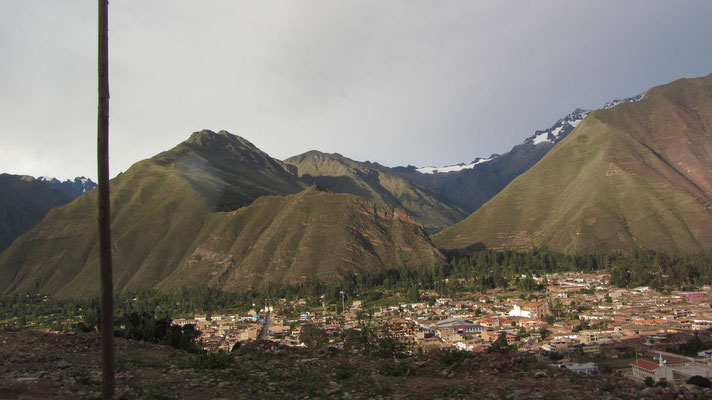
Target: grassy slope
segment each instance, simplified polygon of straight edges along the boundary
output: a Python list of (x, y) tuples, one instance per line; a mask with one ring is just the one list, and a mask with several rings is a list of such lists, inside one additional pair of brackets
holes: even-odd
[(667, 85), (651, 89), (641, 101), (594, 112), (573, 132), (531, 169), (516, 179), (500, 193), (467, 219), (435, 236), (434, 241), (445, 249), (464, 248), (480, 242), (491, 248), (524, 248), (542, 246), (569, 252), (589, 250), (618, 250), (629, 251), (636, 247), (672, 250), (695, 251), (712, 246), (712, 201), (712, 75), (702, 78), (677, 81)]
[(394, 173), (388, 168), (375, 163), (355, 161), (337, 154), (328, 154), (315, 151), (312, 151), (290, 158), (284, 161), (297, 167), (299, 175), (304, 183), (319, 185), (335, 192), (355, 194), (380, 204), (395, 208), (402, 208), (415, 218), (420, 221), (431, 231), (438, 231), (463, 219), (467, 214), (457, 207), (449, 204), (437, 195), (410, 182), (406, 179)]

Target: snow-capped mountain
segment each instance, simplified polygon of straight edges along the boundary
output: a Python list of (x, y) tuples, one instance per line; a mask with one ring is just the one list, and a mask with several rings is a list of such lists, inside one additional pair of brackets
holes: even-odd
[[(545, 130), (538, 130), (530, 137), (523, 142), (526, 144), (538, 145), (544, 143), (548, 143), (555, 144), (567, 136), (581, 121), (593, 111), (577, 108), (566, 116), (560, 119), (552, 126)], [(454, 165), (442, 167), (436, 167), (430, 166), (418, 168), (415, 170), (423, 174), (445, 173), (458, 172), (467, 169), (473, 169), (476, 165), (484, 163), (494, 159), (499, 156), (495, 154), (487, 158), (478, 158), (474, 161), (468, 164), (462, 163)], [(607, 102), (602, 108), (607, 109), (623, 103), (638, 101), (642, 99), (644, 94), (639, 95), (623, 99), (617, 99)]]
[[(542, 131), (538, 131), (532, 136), (526, 139), (525, 142), (530, 142), (535, 145), (546, 142), (553, 143), (557, 143), (569, 134), (584, 118), (590, 114), (593, 110), (586, 110), (578, 108), (565, 117), (559, 120), (549, 129)], [(614, 107), (620, 104), (638, 101), (643, 98), (644, 93), (639, 95), (623, 99), (616, 99), (608, 102), (601, 108), (606, 109)]]
[[(478, 158), (473, 162), (443, 167), (425, 167), (419, 168), (412, 166), (392, 168), (392, 171), (421, 186), (441, 196), (446, 200), (468, 212), (473, 212), (496, 194), (518, 176), (534, 165), (548, 153), (556, 144), (562, 140), (592, 111), (577, 109), (552, 125), (549, 129), (537, 131), (531, 136), (505, 153), (484, 158)], [(642, 94), (631, 98), (616, 100), (606, 103), (602, 108), (610, 108), (622, 103), (641, 100)]]
[(472, 162), (468, 164), (461, 163), (454, 165), (442, 167), (435, 167), (431, 166), (418, 168), (415, 170), (423, 174), (444, 173), (461, 171), (467, 169), (473, 169), (475, 166), (493, 160), (500, 155), (494, 154), (487, 158), (477, 158)]
[(52, 188), (56, 189), (73, 199), (88, 191), (97, 187), (97, 184), (90, 179), (83, 177), (77, 177), (72, 181), (68, 179), (63, 182), (53, 177), (42, 176), (36, 179), (45, 183)]

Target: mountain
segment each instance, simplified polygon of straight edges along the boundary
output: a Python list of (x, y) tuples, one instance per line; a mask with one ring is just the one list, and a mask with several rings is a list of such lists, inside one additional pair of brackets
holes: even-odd
[(41, 221), (48, 211), (54, 207), (66, 204), (74, 198), (67, 195), (30, 176), (25, 176), (5, 174), (0, 174), (0, 252), (4, 251), (18, 236), (27, 231)]
[(565, 252), (652, 249), (674, 251), (696, 251), (712, 248), (712, 74), (701, 78), (679, 80), (669, 84), (653, 88), (640, 100), (592, 112), (564, 139), (533, 167), (510, 183), (506, 188), (468, 218), (435, 236), (434, 241), (443, 249), (466, 249), (484, 245), (489, 248), (527, 248), (538, 245)]
[(56, 189), (73, 199), (78, 197), (84, 193), (97, 187), (97, 184), (90, 179), (83, 177), (77, 177), (72, 181), (68, 179), (64, 181), (61, 181), (55, 178), (43, 176), (36, 179), (38, 180), (44, 182), (53, 189)]
[[(521, 144), (515, 146), (508, 152), (501, 155), (494, 154), (486, 158), (477, 158), (470, 163), (444, 167), (429, 167), (417, 168), (413, 166), (392, 168), (392, 171), (421, 186), (439, 195), (447, 201), (470, 213), (475, 211), (500, 191), (515, 178), (533, 166), (557, 144), (562, 140), (592, 111), (580, 109), (576, 109), (546, 130), (538, 130)], [(619, 104), (641, 100), (643, 95), (612, 101), (605, 104), (603, 110)]]
[(68, 203), (83, 193), (96, 187), (95, 183), (85, 177), (80, 177), (62, 182), (55, 178), (41, 177), (36, 179), (32, 176), (20, 175), (0, 174), (0, 253), (6, 249), (18, 236), (27, 231), (40, 222), (51, 208)]
[[(420, 225), (409, 220), (406, 214), (378, 206), (357, 197), (326, 193), (304, 188), (290, 168), (269, 156), (244, 139), (225, 132), (200, 131), (174, 148), (138, 163), (112, 181), (111, 193), (114, 264), (114, 280), (117, 292), (157, 287), (166, 290), (192, 285), (206, 285), (227, 289), (269, 282), (295, 280), (305, 276), (317, 278), (337, 276), (340, 271), (419, 263), (438, 255)], [(54, 208), (37, 226), (16, 240), (0, 257), (0, 293), (42, 292), (64, 297), (84, 297), (98, 293), (98, 249), (96, 219), (96, 191), (90, 191), (66, 206)]]
[(208, 218), (183, 262), (158, 286), (166, 289), (183, 284), (204, 285), (226, 289), (247, 286), (265, 282), (290, 283), (312, 279), (339, 279), (345, 271), (370, 271), (387, 266), (416, 266), (443, 258), (433, 246), (423, 227), (404, 212), (379, 205), (354, 195), (338, 194), (314, 186), (294, 195), (261, 197), (249, 206), (233, 212), (213, 214)]
[(285, 160), (284, 162), (295, 167), (301, 181), (308, 185), (318, 185), (338, 193), (348, 193), (361, 196), (371, 201), (394, 208), (401, 208), (423, 224), (431, 232), (440, 230), (465, 218), (468, 214), (457, 207), (452, 206), (435, 194), (421, 187), (394, 173), (388, 168), (375, 163), (354, 161), (339, 154), (328, 154), (315, 151), (311, 151)]

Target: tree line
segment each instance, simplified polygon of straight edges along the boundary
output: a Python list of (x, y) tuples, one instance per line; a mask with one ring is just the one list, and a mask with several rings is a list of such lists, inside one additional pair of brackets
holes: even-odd
[[(578, 271), (597, 273), (610, 273), (612, 285), (620, 287), (650, 286), (659, 290), (674, 289), (690, 289), (705, 284), (712, 284), (712, 252), (689, 254), (642, 251), (629, 255), (617, 253), (565, 254), (545, 249), (534, 249), (529, 252), (500, 251), (484, 250), (471, 255), (449, 254), (446, 262), (420, 266), (416, 268), (394, 267), (358, 273), (346, 271), (340, 280), (324, 282), (315, 279), (289, 285), (268, 284), (241, 291), (219, 291), (207, 287), (183, 288), (170, 292), (161, 292), (151, 289), (115, 296), (116, 316), (149, 313), (157, 319), (171, 318), (201, 313), (210, 314), (230, 312), (245, 312), (252, 308), (260, 309), (266, 302), (274, 303), (277, 299), (306, 299), (308, 306), (314, 307), (323, 304), (340, 304), (342, 290), (349, 301), (357, 298), (369, 303), (398, 292), (404, 301), (415, 302), (420, 300), (424, 292), (433, 292), (441, 296), (450, 296), (463, 291), (482, 291), (497, 288), (515, 288), (528, 293), (542, 288), (531, 277), (555, 272)], [(40, 295), (0, 296), (0, 321), (23, 318), (29, 320), (51, 315), (56, 320), (72, 319), (80, 314), (85, 321), (97, 318), (99, 306), (98, 299), (62, 300)]]

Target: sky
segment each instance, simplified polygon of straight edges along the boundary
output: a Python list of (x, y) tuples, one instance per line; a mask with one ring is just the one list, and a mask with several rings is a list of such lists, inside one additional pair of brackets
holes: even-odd
[[(275, 158), (282, 159), (314, 149), (387, 165), (444, 166), (505, 152), (539, 129), (545, 129), (577, 107), (593, 109), (612, 99), (632, 96), (676, 79), (712, 74), (712, 2), (705, 0), (599, 0), (595, 1), (549, 0), (525, 1), (317, 0), (115, 0), (110, 2), (110, 115), (111, 175), (116, 175), (134, 163), (171, 148), (201, 129), (224, 130), (244, 137)], [(96, 177), (96, 111), (97, 107), (96, 26), (96, 0), (0, 0), (0, 172), (67, 178), (78, 176)]]

